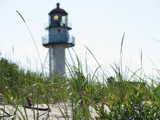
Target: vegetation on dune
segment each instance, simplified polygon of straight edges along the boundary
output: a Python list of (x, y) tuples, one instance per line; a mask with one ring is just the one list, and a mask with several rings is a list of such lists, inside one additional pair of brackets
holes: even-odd
[[(49, 104), (53, 104), (61, 102), (66, 103), (70, 101), (72, 105), (72, 119), (83, 119), (88, 120), (92, 118), (89, 111), (89, 106), (95, 109), (99, 117), (93, 118), (99, 120), (106, 119), (114, 119), (118, 120), (129, 119), (131, 120), (136, 119), (160, 119), (160, 114), (159, 116), (160, 108), (160, 101), (159, 103), (160, 92), (159, 85), (156, 86), (147, 84), (147, 80), (140, 77), (134, 73), (129, 77), (124, 77), (126, 76), (117, 66), (112, 68), (115, 73), (115, 77), (111, 77), (107, 79), (105, 76), (100, 77), (98, 73), (98, 67), (92, 75), (89, 71), (86, 75), (83, 71), (82, 66), (78, 61), (78, 67), (73, 69), (74, 68), (69, 68), (70, 73), (70, 77), (55, 78), (53, 79), (47, 78), (42, 78), (40, 74), (29, 71), (19, 68), (19, 66), (3, 58), (0, 61), (0, 79), (1, 85), (0, 92), (1, 104), (9, 104), (13, 106), (18, 109), (17, 105), (22, 105), (26, 110), (25, 106), (29, 105), (27, 97), (32, 104), (30, 105), (34, 106), (38, 104), (46, 104), (49, 108)], [(67, 107), (59, 108), (59, 109), (65, 119), (69, 119), (70, 117), (67, 111)], [(27, 113), (23, 114), (22, 113), (23, 119), (27, 119)], [(106, 111), (105, 105), (109, 107), (110, 112)], [(131, 79), (136, 81), (134, 82), (130, 82)], [(103, 78), (103, 82), (98, 81)], [(17, 110), (14, 112), (16, 115)]]
[[(120, 52), (120, 65), (115, 64), (111, 66), (113, 70), (115, 75), (111, 77), (107, 77), (106, 72), (102, 68), (91, 51), (87, 48), (97, 63), (99, 67), (93, 72), (89, 71), (88, 67), (86, 60), (86, 70), (84, 73), (83, 65), (76, 54), (77, 62), (77, 66), (71, 67), (67, 62), (66, 65), (69, 72), (68, 76), (48, 78), (38, 73), (33, 72), (21, 68), (17, 65), (5, 59), (4, 58), (0, 59), (0, 81), (1, 85), (0, 90), (0, 103), (5, 106), (6, 105), (12, 105), (15, 109), (13, 113), (15, 116), (17, 112), (20, 112), (20, 116), (12, 119), (21, 119), (28, 120), (27, 112), (26, 108), (33, 108), (34, 119), (39, 119), (39, 116), (36, 115), (40, 109), (36, 106), (40, 104), (46, 104), (48, 113), (48, 118), (50, 111), (49, 104), (63, 103), (65, 107), (59, 107), (59, 111), (66, 120), (68, 120), (72, 117), (73, 120), (87, 120), (91, 119), (102, 120), (125, 120), (123, 119), (132, 120), (137, 119), (141, 120), (154, 119), (160, 119), (160, 100), (160, 86), (159, 82), (154, 82), (158, 80), (151, 79), (142, 74), (138, 75), (138, 72), (127, 71), (123, 72), (122, 65), (122, 50), (124, 35), (123, 35)], [(94, 118), (91, 115), (89, 108), (91, 107), (95, 110), (98, 116)], [(68, 101), (71, 105), (71, 116), (69, 114), (67, 105)], [(24, 108), (24, 112), (22, 113), (18, 106), (20, 105)], [(153, 84), (149, 85), (148, 81), (151, 80)], [(142, 60), (142, 54), (141, 57)], [(37, 110), (37, 112), (34, 111)]]

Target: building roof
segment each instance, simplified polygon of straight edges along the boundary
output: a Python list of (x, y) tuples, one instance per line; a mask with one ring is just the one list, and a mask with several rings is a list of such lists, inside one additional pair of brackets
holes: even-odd
[(54, 14), (60, 13), (65, 15), (69, 15), (68, 14), (65, 10), (60, 8), (60, 3), (57, 3), (57, 8), (53, 9), (49, 14), (49, 15)]

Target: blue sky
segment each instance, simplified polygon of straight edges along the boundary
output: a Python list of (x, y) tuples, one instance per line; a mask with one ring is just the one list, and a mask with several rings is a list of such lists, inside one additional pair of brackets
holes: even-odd
[[(76, 45), (74, 48), (81, 60), (85, 62), (85, 56), (86, 50), (84, 46), (86, 45), (93, 53), (99, 62), (101, 64), (106, 68), (104, 69), (110, 70), (110, 64), (114, 63), (118, 63), (121, 40), (124, 32), (125, 32), (125, 36), (123, 50), (123, 64), (127, 66), (131, 63), (131, 67), (130, 68), (134, 71), (140, 67), (140, 57), (141, 49), (143, 52), (143, 66), (148, 74), (152, 74), (154, 68), (152, 62), (159, 68), (160, 66), (160, 53), (159, 55), (160, 47), (160, 43), (152, 39), (151, 37), (155, 38), (160, 40), (160, 1), (158, 0), (91, 0), (80, 0), (78, 1), (72, 0), (16, 0), (0, 0), (0, 13), (1, 17), (0, 22), (0, 51), (2, 54), (1, 56), (11, 59), (15, 61), (25, 67), (37, 70), (40, 68), (40, 64), (38, 58), (33, 42), (23, 22), (16, 12), (17, 9), (24, 17), (32, 32), (39, 50), (41, 57), (42, 61), (44, 61), (47, 53), (47, 49), (42, 46), (41, 42), (42, 36), (47, 35), (47, 31), (44, 30), (45, 26), (48, 22), (48, 14), (52, 9), (56, 7), (56, 3), (60, 2), (60, 7), (66, 10), (69, 14), (69, 21), (72, 25), (72, 29), (70, 32), (70, 34), (74, 35), (76, 39)], [(90, 69), (94, 70), (97, 66), (92, 56), (88, 54), (88, 62)], [(68, 52), (66, 57), (69, 59)]]

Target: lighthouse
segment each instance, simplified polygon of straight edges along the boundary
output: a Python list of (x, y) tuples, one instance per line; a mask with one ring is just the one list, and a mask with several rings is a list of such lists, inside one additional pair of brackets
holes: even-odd
[(69, 26), (68, 21), (68, 14), (64, 9), (60, 8), (60, 4), (58, 3), (57, 2), (56, 8), (50, 11), (49, 14), (49, 23), (47, 27), (45, 28), (48, 32), (48, 34), (47, 36), (42, 38), (42, 45), (47, 48), (49, 48), (49, 71), (50, 77), (55, 76), (61, 76), (65, 74), (65, 62), (66, 58), (65, 49), (75, 46), (75, 40), (74, 36), (69, 35), (69, 30), (73, 29)]

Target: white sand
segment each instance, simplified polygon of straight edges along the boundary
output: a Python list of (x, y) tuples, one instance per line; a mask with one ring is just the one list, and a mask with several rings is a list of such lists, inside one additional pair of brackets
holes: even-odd
[[(64, 118), (61, 113), (58, 107), (59, 107), (63, 110), (64, 110), (63, 107), (64, 109), (64, 104), (62, 103), (60, 103), (55, 105), (50, 105), (50, 106), (51, 111), (50, 112), (44, 111), (39, 111), (26, 108), (28, 109), (26, 109), (28, 120), (34, 120), (34, 111), (35, 113), (35, 117), (37, 118), (39, 112), (39, 120), (64, 120)], [(12, 107), (14, 106), (8, 105), (4, 105), (6, 106), (0, 105), (0, 109), (1, 108), (5, 109), (6, 112), (12, 115), (14, 114), (15, 108)], [(22, 113), (25, 117), (26, 119), (24, 108), (22, 106), (18, 106), (19, 111), (16, 114), (16, 119), (20, 118), (24, 118), (22, 116)], [(94, 120), (95, 120), (96, 115), (98, 118), (98, 115), (94, 109), (95, 108), (89, 107), (90, 114), (93, 119)], [(67, 105), (67, 111), (70, 118), (70, 120), (72, 120), (71, 111), (72, 111), (71, 104), (69, 103), (65, 104)], [(47, 106), (45, 105), (40, 105), (37, 107), (42, 108), (47, 108)], [(4, 111), (0, 111), (0, 115), (6, 114), (2, 112)], [(110, 110), (108, 108), (107, 105), (105, 109), (108, 111)]]

